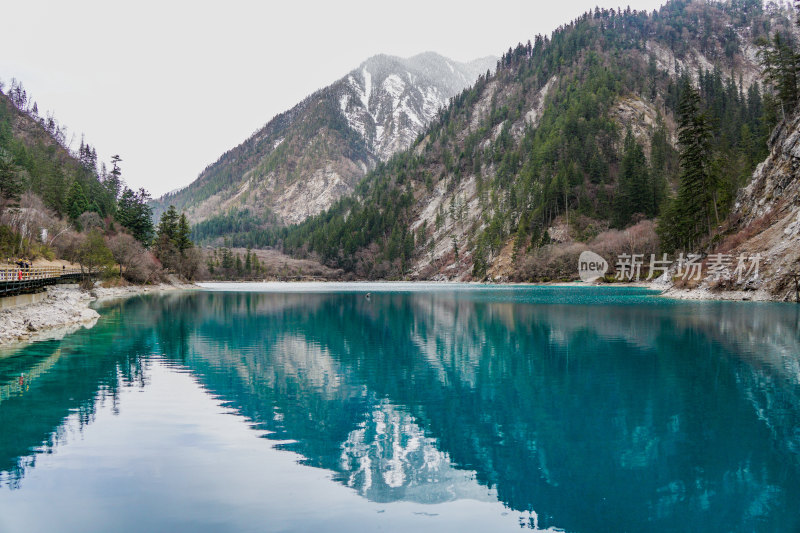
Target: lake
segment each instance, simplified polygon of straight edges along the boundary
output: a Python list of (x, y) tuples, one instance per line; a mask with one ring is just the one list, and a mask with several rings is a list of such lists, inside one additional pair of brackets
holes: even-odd
[(800, 306), (793, 304), (671, 301), (637, 288), (527, 287), (431, 284), (213, 284), (205, 290), (137, 297), (100, 306), (101, 318), (93, 329), (0, 352), (0, 532), (447, 531), (788, 531), (800, 531)]

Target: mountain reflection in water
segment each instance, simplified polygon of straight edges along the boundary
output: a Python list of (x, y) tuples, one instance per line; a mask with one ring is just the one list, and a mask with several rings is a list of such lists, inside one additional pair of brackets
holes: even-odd
[(0, 357), (0, 482), (24, 492), (27, 475), (41, 454), (57, 450), (69, 432), (91, 424), (99, 404), (116, 406), (122, 388), (148, 386), (148, 371), (157, 362), (190, 373), (205, 390), (282, 449), (297, 453), (304, 464), (331, 472), (332, 478), (373, 503), (411, 502), (434, 504), (463, 500), (498, 501), (509, 509), (535, 518), (536, 525), (573, 531), (674, 530), (743, 531), (795, 530), (800, 524), (800, 307), (781, 304), (688, 303), (651, 298), (644, 290), (533, 288), (469, 290), (394, 291), (366, 286), (371, 298), (358, 291), (321, 293), (199, 292), (133, 299), (107, 306), (98, 325), (58, 341), (39, 342)]

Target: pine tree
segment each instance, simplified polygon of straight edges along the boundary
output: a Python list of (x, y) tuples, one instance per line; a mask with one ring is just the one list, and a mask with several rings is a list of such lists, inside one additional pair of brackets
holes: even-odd
[(663, 203), (667, 195), (667, 176), (670, 171), (670, 167), (671, 153), (674, 151), (669, 143), (667, 129), (662, 117), (658, 116), (657, 125), (651, 140), (650, 163), (650, 176), (652, 196), (649, 203), (648, 215), (653, 216), (657, 216), (660, 212)]
[(105, 179), (104, 184), (109, 194), (113, 196), (115, 199), (119, 197), (122, 186), (121, 171), (118, 164), (122, 161), (119, 155), (113, 155), (111, 161), (112, 165), (112, 169)]
[(191, 231), (185, 213), (181, 213), (176, 230), (174, 239), (174, 243), (181, 255), (184, 255), (187, 250), (193, 247), (193, 243), (190, 238)]
[(171, 269), (178, 270), (180, 266), (180, 254), (176, 245), (176, 237), (178, 233), (178, 215), (175, 207), (171, 205), (161, 216), (158, 226), (155, 244), (155, 254), (165, 267)]
[(170, 205), (168, 209), (162, 215), (159, 222), (155, 247), (155, 254), (165, 267), (174, 271), (185, 278), (190, 279), (195, 275), (199, 260), (199, 254), (187, 253), (194, 247), (190, 237), (190, 227), (184, 212), (179, 216), (174, 206)]
[(223, 248), (221, 251), (221, 264), (222, 268), (228, 271), (234, 267), (234, 261), (233, 256), (231, 252), (228, 248)]
[(126, 187), (119, 198), (114, 216), (117, 221), (132, 234), (131, 235), (147, 247), (152, 240), (154, 229), (152, 219), (152, 211), (148, 204), (150, 197), (148, 193), (142, 188), (137, 193)]
[[(716, 207), (716, 190), (718, 185), (709, 169), (709, 162), (711, 131), (707, 116), (701, 109), (700, 95), (687, 81), (683, 87), (680, 108), (679, 138), (681, 174), (677, 197), (673, 199), (661, 222), (660, 231), (665, 249), (688, 248), (695, 244), (703, 235), (712, 233), (711, 218), (713, 212), (718, 222), (718, 213)], [(705, 221), (706, 230), (702, 229)]]
[(22, 185), (17, 174), (18, 170), (9, 154), (4, 150), (0, 148), (0, 199), (15, 201), (19, 200), (20, 195), (22, 191)]
[(67, 209), (69, 218), (75, 223), (82, 213), (89, 209), (89, 203), (79, 182), (76, 179), (72, 184), (67, 197)]
[(628, 129), (624, 143), (619, 179), (614, 203), (615, 213), (615, 226), (623, 227), (629, 224), (634, 214), (639, 214), (653, 216), (652, 203), (653, 193), (645, 156), (642, 148), (633, 135), (632, 131)]
[(171, 204), (168, 209), (161, 216), (157, 230), (157, 238), (160, 240), (165, 239), (174, 243), (178, 233), (178, 221), (179, 217), (177, 213), (176, 208)]
[(800, 65), (800, 59), (794, 49), (793, 42), (777, 31), (769, 41), (761, 40), (759, 54), (766, 81), (773, 87), (781, 113), (779, 118), (785, 120), (786, 116), (793, 111), (798, 101), (798, 80)]

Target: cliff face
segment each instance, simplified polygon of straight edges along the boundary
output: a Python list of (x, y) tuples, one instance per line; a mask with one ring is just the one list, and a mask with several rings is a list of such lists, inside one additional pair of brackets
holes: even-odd
[(795, 295), (794, 281), (791, 274), (800, 274), (800, 113), (777, 127), (770, 140), (771, 151), (767, 159), (758, 166), (749, 184), (740, 191), (729, 221), (729, 234), (715, 252), (728, 253), (735, 256), (760, 254), (762, 258), (758, 280), (747, 280), (737, 288), (748, 290), (762, 289), (778, 300), (793, 300)]

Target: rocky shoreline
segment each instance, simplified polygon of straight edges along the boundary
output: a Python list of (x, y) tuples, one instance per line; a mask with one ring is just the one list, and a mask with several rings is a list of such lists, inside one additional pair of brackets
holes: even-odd
[(197, 288), (193, 285), (177, 285), (163, 284), (148, 286), (98, 287), (89, 292), (74, 288), (56, 286), (48, 288), (46, 297), (41, 301), (0, 310), (0, 347), (17, 343), (52, 338), (60, 338), (82, 327), (91, 328), (101, 315), (89, 306), (92, 302), (118, 298), (123, 298), (143, 294)]
[(707, 288), (683, 289), (674, 287), (663, 291), (660, 297), (683, 300), (693, 300), (698, 301), (702, 300), (713, 301), (742, 301), (765, 302), (786, 302), (786, 299), (781, 299), (764, 290), (744, 291), (739, 290), (725, 291), (713, 291)]
[(582, 286), (605, 287), (634, 287), (647, 289), (660, 292), (659, 297), (680, 300), (706, 301), (779, 302), (795, 303), (795, 293), (792, 289), (782, 294), (774, 294), (763, 288), (748, 290), (721, 290), (710, 287), (706, 282), (696, 287), (688, 288), (676, 286), (671, 282), (660, 278), (650, 281), (643, 281), (612, 283), (596, 282), (557, 282), (531, 285), (578, 287)]

